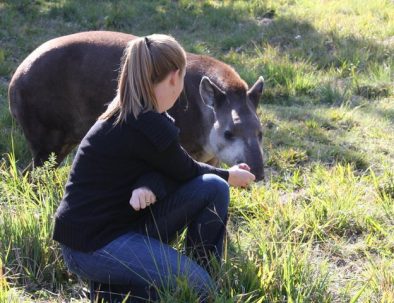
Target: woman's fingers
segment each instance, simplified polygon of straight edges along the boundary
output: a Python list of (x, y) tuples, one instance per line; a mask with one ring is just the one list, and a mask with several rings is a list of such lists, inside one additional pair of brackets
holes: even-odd
[(141, 189), (140, 200), (139, 198), (141, 209), (144, 209), (148, 206), (153, 202), (153, 194), (150, 190), (146, 189)]
[(130, 204), (135, 211), (139, 211), (140, 209), (140, 204), (139, 199), (134, 193), (134, 191), (130, 200)]
[(255, 175), (249, 172), (244, 170), (245, 171), (241, 172), (241, 187), (246, 187), (250, 185), (255, 179)]
[(139, 201), (140, 209), (145, 209), (147, 205), (146, 197), (146, 193), (145, 192), (141, 192), (139, 195)]
[(153, 193), (152, 191), (148, 190), (149, 194), (149, 200), (150, 204), (152, 204), (156, 202), (156, 197)]
[(238, 164), (238, 167), (244, 170), (250, 171), (250, 167), (245, 163), (240, 163), (242, 164)]
[(153, 193), (152, 191), (147, 188), (138, 188), (133, 191), (132, 196), (129, 203), (130, 203), (134, 210), (139, 211), (140, 209), (144, 209), (151, 204), (155, 203), (156, 201), (156, 197)]
[(254, 174), (250, 173), (250, 182), (256, 181), (255, 180), (256, 178)]
[(149, 190), (145, 190), (144, 194), (145, 194), (144, 200), (146, 205), (149, 206), (149, 205), (154, 203), (156, 198), (155, 199), (155, 195)]

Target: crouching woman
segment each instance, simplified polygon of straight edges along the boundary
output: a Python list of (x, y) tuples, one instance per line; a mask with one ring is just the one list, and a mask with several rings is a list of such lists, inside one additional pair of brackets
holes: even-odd
[[(229, 201), (229, 184), (233, 186), (246, 186), (255, 179), (246, 164), (237, 165), (227, 170), (213, 167), (193, 160), (180, 145), (178, 137), (179, 130), (166, 112), (172, 107), (182, 91), (186, 69), (186, 53), (175, 39), (169, 36), (156, 34), (143, 38), (136, 38), (129, 43), (123, 56), (116, 97), (82, 140), (72, 165), (64, 196), (56, 212), (53, 238), (60, 243), (66, 264), (70, 270), (83, 278), (114, 288), (121, 286), (121, 292), (131, 294), (132, 301), (157, 299), (160, 289), (176, 287), (179, 275), (187, 280), (202, 302), (206, 299), (213, 283), (209, 273), (209, 259), (215, 256), (220, 262)], [(169, 246), (169, 242), (187, 227), (186, 244), (186, 255)]]

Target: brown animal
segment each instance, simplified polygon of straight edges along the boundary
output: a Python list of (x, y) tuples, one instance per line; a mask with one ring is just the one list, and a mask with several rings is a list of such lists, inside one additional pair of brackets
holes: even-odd
[[(42, 165), (53, 151), (57, 157), (58, 164), (77, 145), (115, 95), (119, 65), (124, 48), (135, 36), (116, 32), (95, 31), (74, 34), (53, 39), (40, 46), (27, 57), (17, 69), (10, 83), (9, 90), (9, 99), (10, 111), (22, 128), (32, 152), (34, 165)], [(261, 147), (262, 129), (256, 111), (264, 84), (261, 76), (249, 91), (248, 86), (232, 68), (224, 63), (210, 57), (187, 53), (187, 72), (185, 78), (185, 91), (170, 112), (181, 131), (180, 135), (181, 143), (191, 156), (200, 161), (216, 164), (221, 160), (229, 165), (244, 162), (248, 163), (258, 181), (264, 177), (263, 164), (263, 155)]]

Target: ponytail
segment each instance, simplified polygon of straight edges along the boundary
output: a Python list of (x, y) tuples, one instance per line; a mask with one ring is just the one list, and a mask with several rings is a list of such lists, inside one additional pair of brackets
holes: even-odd
[(121, 63), (121, 69), (119, 75), (117, 93), (115, 97), (106, 110), (99, 118), (101, 120), (107, 120), (116, 114), (116, 124), (126, 121), (128, 115), (132, 114), (136, 119), (141, 112), (152, 110), (158, 111), (158, 105), (154, 91), (154, 85), (162, 81), (171, 71), (180, 70), (184, 70), (186, 66), (186, 54), (184, 50), (176, 40), (170, 36), (158, 34), (154, 34), (147, 37), (137, 38), (129, 42), (124, 52)]

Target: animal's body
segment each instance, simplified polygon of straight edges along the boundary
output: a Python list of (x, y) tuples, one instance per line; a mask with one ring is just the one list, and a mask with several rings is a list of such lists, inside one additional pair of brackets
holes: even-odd
[[(11, 112), (22, 128), (33, 154), (33, 163), (40, 166), (52, 152), (56, 154), (58, 163), (77, 145), (116, 94), (117, 78), (123, 52), (128, 42), (136, 37), (128, 34), (113, 32), (96, 31), (79, 33), (53, 39), (40, 46), (23, 61), (14, 74), (9, 87), (9, 102)], [(191, 156), (200, 161), (215, 164), (222, 161), (230, 165), (242, 162), (247, 162), (258, 179), (263, 179), (263, 156), (261, 146), (261, 126), (255, 111), (264, 86), (263, 78), (259, 78), (249, 91), (248, 86), (230, 66), (211, 57), (187, 53), (187, 70), (185, 78), (185, 91), (169, 113), (174, 117), (177, 125), (181, 130), (180, 137), (181, 143)]]

